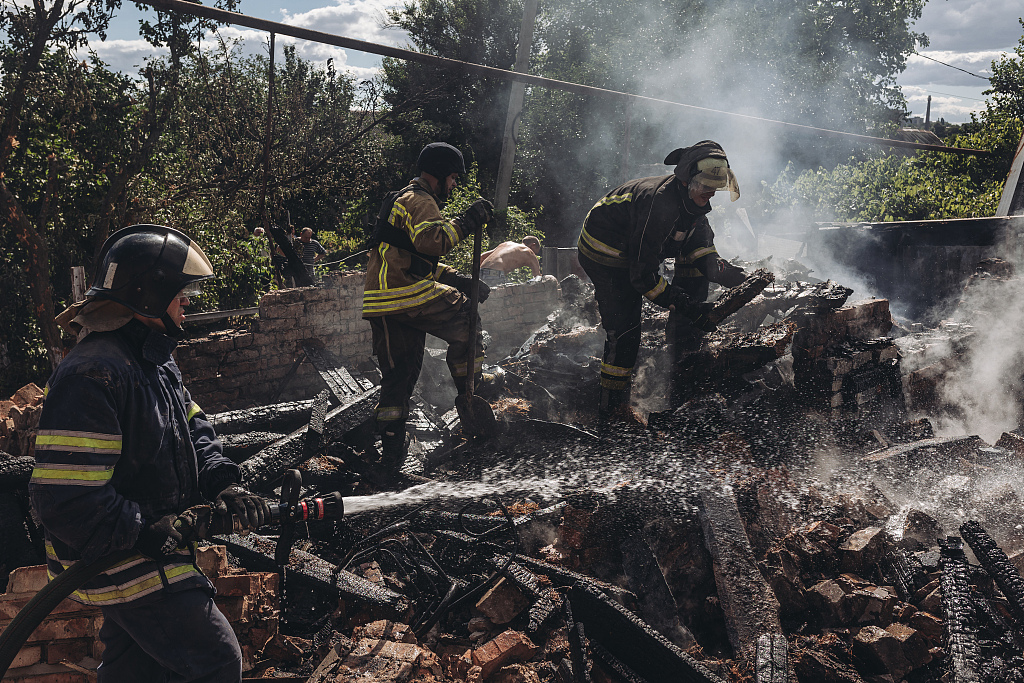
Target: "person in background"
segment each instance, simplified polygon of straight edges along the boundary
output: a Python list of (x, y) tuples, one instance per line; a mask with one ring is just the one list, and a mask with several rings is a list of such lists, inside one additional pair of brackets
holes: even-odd
[(326, 250), (317, 240), (313, 239), (313, 230), (307, 227), (302, 229), (299, 240), (295, 245), (297, 250), (309, 276), (315, 281), (315, 263), (323, 259), (326, 254)]
[(242, 488), (239, 466), (223, 455), (223, 447), (210, 422), (184, 386), (172, 352), (183, 334), (184, 308), (205, 280), (215, 277), (210, 262), (198, 245), (176, 229), (157, 225), (135, 225), (112, 234), (103, 245), (94, 282), (85, 299), (57, 316), (57, 323), (82, 337), (48, 380), (35, 446), (36, 463), (28, 486), (32, 506), (45, 531), (48, 574), (53, 578), (78, 561), (91, 562), (114, 552), (135, 549), (135, 555), (86, 581), (70, 598), (100, 608), (104, 617), (99, 636), (105, 647), (97, 674), (98, 683), (176, 680), (210, 683), (240, 683), (242, 674), (241, 650), (231, 626), (213, 602), (214, 587), (195, 565), (195, 544), (185, 542), (174, 521), (188, 507), (211, 503), (223, 514), (235, 513), (247, 529), (257, 529), (271, 518), (268, 503)]
[[(275, 247), (272, 257), (275, 273), (279, 288), (291, 288), (296, 286), (295, 278), (291, 271), (286, 255), (279, 245)], [(286, 239), (294, 246), (297, 240), (295, 232), (294, 226), (289, 225), (287, 229)]]
[[(698, 349), (705, 334), (716, 328), (707, 315), (714, 306), (706, 301), (711, 281), (731, 288), (746, 280), (743, 270), (719, 258), (714, 243), (714, 235), (706, 216), (712, 209), (710, 201), (717, 191), (730, 190), (733, 202), (739, 198), (739, 188), (722, 146), (707, 139), (692, 146), (671, 151), (663, 163), (676, 166), (672, 174), (631, 180), (608, 192), (588, 212), (578, 243), (579, 262), (593, 283), (606, 338), (601, 370), (600, 411), (610, 417), (619, 412), (628, 419), (631, 383), (641, 341), (641, 317), (644, 298), (671, 311), (665, 335), (673, 350), (673, 385), (676, 379), (675, 365), (683, 354)], [(674, 257), (675, 271), (671, 285), (659, 272), (663, 260)]]
[(542, 273), (538, 257), (541, 252), (541, 243), (535, 236), (529, 235), (524, 237), (522, 242), (507, 241), (482, 254), (480, 263), (481, 267), (480, 274), (481, 280), (490, 286), (496, 286), (504, 283), (509, 273), (521, 267), (529, 267), (533, 277), (539, 277)]

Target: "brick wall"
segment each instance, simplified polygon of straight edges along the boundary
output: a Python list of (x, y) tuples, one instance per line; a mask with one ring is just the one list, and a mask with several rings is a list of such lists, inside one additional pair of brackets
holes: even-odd
[[(371, 369), (371, 333), (369, 325), (361, 316), (364, 273), (328, 274), (321, 286), (273, 291), (263, 296), (260, 302), (260, 311), (251, 331), (229, 330), (186, 341), (179, 345), (175, 355), (186, 385), (198, 404), (210, 413), (271, 402), (298, 357), (303, 340), (318, 339), (346, 366), (358, 369)], [(558, 305), (558, 283), (552, 279), (497, 287), (480, 307), (481, 320), (493, 339), (487, 362), (498, 361), (529, 337)], [(309, 398), (324, 387), (310, 362), (303, 362), (278, 398), (283, 401)]]
[[(102, 655), (103, 647), (98, 635), (103, 619), (100, 609), (64, 599), (30, 636), (15, 658), (3, 680), (7, 683), (88, 683), (95, 680), (95, 670)], [(242, 647), (244, 671), (253, 669), (259, 651), (277, 634), (279, 613), (278, 596), (278, 576), (274, 573), (241, 573), (228, 567), (226, 551), (222, 545), (199, 549), (198, 564), (217, 587), (216, 603), (231, 623)], [(6, 594), (0, 595), (0, 629), (6, 628), (11, 619), (22, 609), (47, 582), (45, 565), (16, 568), (11, 574)]]

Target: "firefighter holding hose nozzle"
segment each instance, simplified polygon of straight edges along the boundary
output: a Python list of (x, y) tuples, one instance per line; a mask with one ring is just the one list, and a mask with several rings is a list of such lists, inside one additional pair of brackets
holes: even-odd
[[(714, 234), (706, 217), (712, 208), (709, 202), (716, 192), (730, 190), (732, 201), (739, 199), (739, 187), (722, 146), (707, 139), (690, 147), (675, 149), (663, 162), (675, 166), (673, 174), (631, 180), (605, 194), (588, 213), (578, 242), (579, 262), (593, 282), (606, 339), (601, 368), (600, 414), (604, 419), (629, 416), (630, 387), (641, 341), (641, 319), (643, 298), (671, 310), (665, 337), (673, 351), (673, 368), (683, 354), (697, 350), (705, 334), (716, 329), (708, 314), (714, 305), (706, 302), (711, 281), (731, 288), (745, 281), (744, 271), (719, 258), (714, 243)], [(666, 258), (675, 258), (675, 271), (671, 284), (660, 273), (660, 266)]]
[(60, 314), (56, 321), (81, 339), (49, 378), (36, 443), (36, 463), (30, 483), (31, 503), (45, 530), (48, 571), (52, 578), (77, 562), (135, 549), (136, 554), (89, 579), (71, 596), (75, 601), (100, 607), (105, 618), (99, 635), (105, 647), (98, 673), (98, 683), (169, 680), (235, 683), (241, 681), (241, 649), (228, 622), (213, 603), (213, 586), (196, 566), (194, 544), (185, 543), (175, 521), (185, 509), (209, 502), (221, 513), (233, 513), (252, 530), (270, 520), (268, 503), (240, 487), (240, 469), (226, 457), (212, 425), (184, 387), (172, 352), (182, 333), (183, 309), (205, 280), (215, 277), (211, 264), (199, 246), (178, 230), (160, 225), (135, 225), (111, 234), (102, 247), (96, 277), (86, 299)]

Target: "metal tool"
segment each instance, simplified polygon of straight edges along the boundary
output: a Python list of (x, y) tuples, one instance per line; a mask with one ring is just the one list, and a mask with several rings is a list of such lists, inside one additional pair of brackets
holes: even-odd
[(465, 435), (471, 436), (490, 437), (496, 435), (498, 430), (495, 416), (489, 402), (474, 394), (476, 343), (477, 339), (480, 261), (483, 225), (479, 225), (474, 234), (474, 242), (472, 268), (472, 277), (469, 318), (470, 331), (467, 361), (467, 371), (466, 392), (457, 396), (455, 403)]

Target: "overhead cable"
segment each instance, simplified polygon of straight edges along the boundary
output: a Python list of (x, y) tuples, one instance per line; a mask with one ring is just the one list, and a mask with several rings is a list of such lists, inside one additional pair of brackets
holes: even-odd
[(914, 54), (921, 57), (968, 74), (975, 77), (988, 81), (989, 77), (984, 76), (971, 72), (959, 67), (949, 64), (915, 51)]
[(179, 11), (226, 24), (233, 24), (358, 51), (427, 64), (442, 68), (457, 70), (585, 95), (596, 95), (680, 108), (798, 130), (813, 134), (841, 137), (867, 144), (971, 155), (989, 155), (986, 150), (951, 147), (883, 138), (822, 128), (715, 109), (617, 91), (487, 66), (344, 37), (197, 4), (183, 0), (136, 0), (141, 4), (147, 4), (164, 11)]

